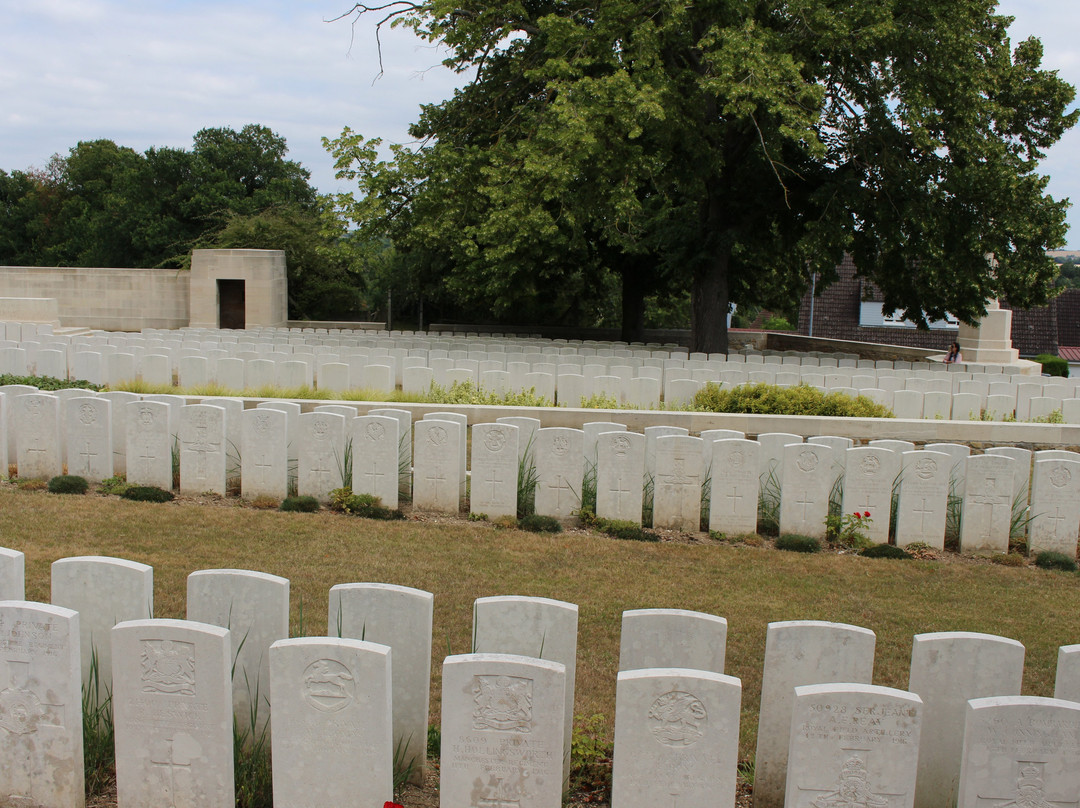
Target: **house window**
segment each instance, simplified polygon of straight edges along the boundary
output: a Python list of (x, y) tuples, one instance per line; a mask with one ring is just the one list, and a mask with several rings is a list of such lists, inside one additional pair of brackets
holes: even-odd
[[(866, 327), (878, 327), (915, 328), (916, 324), (903, 318), (900, 312), (893, 314), (886, 314), (883, 310), (881, 302), (865, 301), (860, 304), (860, 314), (859, 325)], [(954, 330), (958, 329), (959, 321), (949, 313), (944, 320), (931, 321), (928, 326), (933, 330)]]

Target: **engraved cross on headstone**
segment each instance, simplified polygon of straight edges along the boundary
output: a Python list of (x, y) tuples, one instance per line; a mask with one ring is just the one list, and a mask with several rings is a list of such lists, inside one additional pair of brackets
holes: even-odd
[(616, 508), (621, 515), (622, 509), (622, 497), (625, 495), (629, 495), (632, 493), (628, 486), (625, 486), (621, 473), (616, 480), (616, 485), (610, 489), (610, 493), (616, 497)]
[(378, 472), (378, 460), (376, 459), (372, 461), (371, 470), (365, 472), (364, 476), (370, 480), (370, 484), (372, 491), (376, 490), (379, 484), (379, 478), (380, 478), (386, 475), (382, 472)]
[(502, 484), (503, 480), (499, 479), (497, 473), (497, 469), (493, 467), (489, 469), (489, 475), (487, 480), (484, 481), (491, 485), (491, 492), (490, 499), (493, 503), (496, 498), (496, 490), (498, 485)]
[(1047, 522), (1052, 523), (1053, 538), (1058, 539), (1061, 523), (1067, 521), (1067, 518), (1060, 513), (1060, 506), (1055, 506), (1055, 515), (1045, 517)]
[(84, 474), (90, 474), (91, 470), (91, 466), (92, 458), (97, 458), (97, 453), (91, 451), (91, 441), (87, 439), (84, 443), (84, 450), (79, 454), (84, 460)]
[(932, 510), (926, 508), (926, 498), (921, 498), (921, 507), (913, 510), (913, 513), (920, 515), (920, 524), (919, 533), (925, 533), (925, 520), (927, 515), (933, 514)]
[(556, 509), (561, 515), (563, 507), (561, 500), (562, 491), (566, 490), (572, 493), (573, 489), (561, 474), (556, 474), (556, 481), (548, 486), (548, 488), (555, 491), (556, 501)]
[(732, 486), (731, 494), (727, 494), (725, 498), (731, 501), (731, 514), (735, 514), (743, 497), (737, 493), (737, 486)]
[(1008, 504), (1008, 498), (998, 493), (997, 492), (997, 479), (993, 477), (987, 477), (984, 482), (982, 491), (974, 495), (973, 501), (978, 504), (990, 505), (990, 516), (987, 522), (987, 527), (984, 539), (989, 539), (993, 530), (994, 524), (994, 507), (1001, 505)]
[(319, 480), (330, 476), (331, 470), (328, 466), (326, 453), (319, 453), (317, 457), (318, 459), (318, 465), (310, 470), (310, 476)]
[(805, 524), (807, 517), (807, 510), (808, 506), (814, 505), (816, 501), (809, 498), (806, 492), (803, 492), (801, 497), (802, 498), (796, 501), (796, 504), (802, 506), (802, 520)]
[(139, 457), (143, 464), (144, 474), (148, 476), (152, 473), (152, 461), (156, 460), (157, 456), (152, 451), (151, 447), (149, 443), (144, 444), (142, 453)]
[(432, 484), (434, 497), (437, 501), (439, 497), (439, 482), (446, 482), (446, 477), (442, 472), (441, 465), (437, 464), (435, 466), (425, 479)]
[(195, 469), (195, 474), (198, 479), (206, 479), (208, 475), (207, 468), (207, 455), (218, 451), (221, 444), (208, 441), (204, 430), (200, 429), (197, 435), (196, 440), (185, 443), (184, 447), (187, 451), (195, 453), (197, 457)]

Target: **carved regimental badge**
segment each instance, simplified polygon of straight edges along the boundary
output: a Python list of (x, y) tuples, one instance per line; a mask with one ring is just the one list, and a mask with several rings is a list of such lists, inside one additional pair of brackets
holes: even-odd
[(325, 438), (329, 431), (329, 423), (327, 419), (321, 417), (314, 419), (311, 429), (314, 439), (319, 440), (325, 439)]
[(739, 469), (743, 467), (745, 463), (745, 456), (744, 452), (740, 450), (732, 451), (728, 456), (728, 465), (734, 469)]
[(1071, 480), (1072, 475), (1069, 469), (1063, 466), (1058, 466), (1051, 471), (1049, 477), (1051, 484), (1057, 488), (1061, 488), (1067, 485)]
[(498, 452), (505, 446), (507, 438), (503, 429), (492, 429), (487, 432), (484, 442), (487, 449), (493, 452)]
[(474, 730), (492, 730), (530, 733), (532, 728), (532, 680), (527, 678), (498, 675), (479, 675), (474, 677), (473, 687), (474, 703), (472, 726)]
[(370, 423), (365, 427), (365, 432), (368, 439), (374, 441), (380, 441), (385, 435), (386, 431), (384, 426), (380, 423)]
[(617, 436), (613, 438), (611, 443), (613, 452), (620, 458), (625, 456), (629, 451), (631, 447), (630, 439), (624, 436)]
[(448, 436), (446, 429), (440, 426), (436, 426), (431, 428), (428, 432), (428, 439), (431, 444), (435, 446), (443, 446), (447, 441)]
[(271, 416), (266, 413), (257, 413), (254, 418), (254, 422), (253, 426), (256, 433), (263, 434), (267, 433), (269, 431), (271, 422)]
[(707, 712), (703, 703), (691, 693), (680, 691), (670, 691), (657, 698), (651, 706), (648, 715), (651, 733), (658, 742), (668, 747), (688, 747), (699, 741), (704, 735), (708, 720)]
[(81, 423), (88, 426), (94, 424), (97, 419), (97, 414), (94, 406), (88, 403), (82, 403), (79, 408), (79, 419)]
[(796, 460), (796, 464), (799, 469), (806, 473), (814, 472), (819, 463), (819, 459), (816, 453), (808, 449), (801, 452)]
[(353, 675), (345, 665), (333, 659), (321, 659), (313, 662), (306, 668), (303, 675), (302, 694), (306, 702), (321, 712), (338, 712), (351, 704), (355, 700), (354, 687), (355, 683)]
[(936, 475), (938, 467), (937, 462), (931, 458), (924, 458), (917, 461), (914, 467), (916, 476), (924, 480), (932, 478)]
[(552, 442), (552, 453), (561, 457), (565, 455), (569, 448), (569, 441), (567, 437), (563, 436), (555, 436)]
[(881, 465), (880, 458), (874, 455), (870, 455), (865, 457), (864, 457), (860, 465), (861, 472), (867, 476), (871, 476), (875, 475), (879, 472)]
[(43, 402), (41, 398), (30, 396), (24, 397), (24, 409), (28, 417), (34, 419), (38, 419), (42, 416)]
[(142, 671), (141, 679), (143, 692), (150, 692), (187, 695), (195, 695), (195, 666), (194, 643), (169, 640), (143, 640), (142, 645), (141, 663)]

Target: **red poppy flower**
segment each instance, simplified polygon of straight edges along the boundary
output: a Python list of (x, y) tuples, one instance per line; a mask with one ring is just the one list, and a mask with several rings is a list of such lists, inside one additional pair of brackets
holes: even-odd
[(388, 801), (384, 803), (383, 808), (403, 808), (403, 806), (399, 804)]
[(865, 518), (869, 518), (871, 515), (869, 511), (867, 511), (863, 513), (863, 517)]

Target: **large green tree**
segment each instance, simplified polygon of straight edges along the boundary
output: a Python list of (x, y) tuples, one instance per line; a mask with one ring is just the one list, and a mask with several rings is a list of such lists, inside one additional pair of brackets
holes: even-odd
[(449, 48), (448, 64), (474, 77), (449, 100), (423, 108), (412, 132), (421, 143), (380, 160), (379, 144), (348, 132), (330, 144), (342, 173), (360, 183), (358, 200), (345, 200), (361, 227), (390, 235), (399, 249), (417, 254), (457, 295), (484, 295), (498, 312), (516, 310), (517, 301), (587, 295), (610, 273), (622, 279), (624, 317), (637, 318), (643, 296), (669, 287), (690, 288), (694, 350), (725, 351), (728, 302), (767, 304), (799, 295), (814, 271), (827, 283), (845, 250), (884, 293), (885, 306), (923, 323), (951, 312), (967, 321), (979, 319), (987, 299), (1003, 295), (1018, 307), (1045, 303), (1056, 271), (1044, 251), (1063, 242), (1066, 202), (1049, 198), (1036, 162), (1075, 120), (1072, 87), (1041, 67), (1042, 45), (1030, 38), (1014, 48), (993, 0), (602, 0), (404, 0), (374, 7), (356, 4), (350, 13), (411, 26), (420, 37)]

